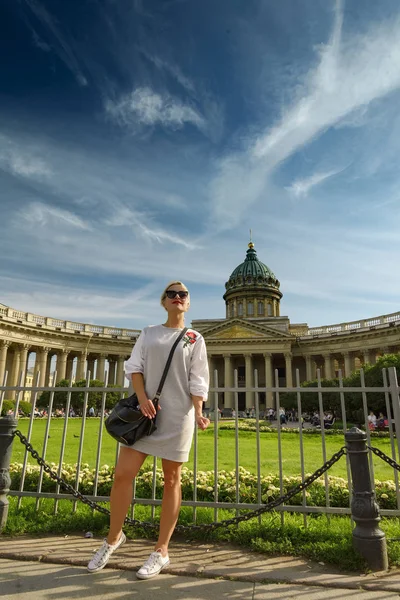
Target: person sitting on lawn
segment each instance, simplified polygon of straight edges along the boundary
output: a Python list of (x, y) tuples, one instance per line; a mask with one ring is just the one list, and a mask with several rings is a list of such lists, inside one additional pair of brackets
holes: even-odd
[(377, 426), (379, 429), (383, 429), (385, 427), (385, 423), (386, 417), (384, 416), (382, 412), (380, 412), (377, 419)]
[(311, 419), (311, 424), (315, 426), (319, 426), (320, 424), (320, 419), (319, 415), (317, 411), (314, 411), (313, 415)]
[(374, 430), (375, 429), (377, 424), (377, 420), (376, 416), (373, 411), (370, 411), (369, 415), (368, 416), (368, 426), (370, 430)]
[(333, 425), (335, 422), (335, 414), (333, 413), (327, 412), (329, 413), (325, 413), (324, 418), (324, 427), (325, 429), (329, 429), (333, 427)]

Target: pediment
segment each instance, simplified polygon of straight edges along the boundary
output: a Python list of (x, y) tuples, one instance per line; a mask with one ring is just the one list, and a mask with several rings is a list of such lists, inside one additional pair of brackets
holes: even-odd
[(239, 339), (277, 339), (288, 338), (292, 339), (291, 335), (264, 325), (250, 322), (239, 319), (232, 319), (225, 323), (214, 326), (202, 332), (202, 334), (206, 340)]

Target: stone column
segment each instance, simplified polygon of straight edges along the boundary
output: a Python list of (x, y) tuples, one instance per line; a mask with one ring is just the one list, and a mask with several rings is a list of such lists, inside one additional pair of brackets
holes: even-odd
[(125, 357), (121, 356), (119, 356), (117, 360), (117, 378), (116, 382), (119, 387), (123, 387), (124, 385), (124, 367)]
[(350, 375), (353, 369), (353, 359), (351, 353), (348, 351), (343, 352), (343, 353), (345, 364), (345, 375), (346, 377)]
[[(0, 342), (0, 385), (2, 385), (3, 384), (5, 372), (6, 364), (8, 349), (11, 344), (11, 342), (6, 340), (4, 340)], [(10, 385), (10, 379), (8, 376), (8, 385)]]
[(105, 360), (107, 356), (106, 354), (102, 353), (98, 356), (97, 360), (96, 375), (96, 379), (100, 380), (104, 382), (105, 376)]
[(109, 372), (108, 383), (112, 385), (113, 384), (115, 384), (116, 370), (116, 360), (113, 358), (109, 358)]
[(86, 370), (86, 365), (87, 355), (86, 351), (81, 351), (81, 352), (78, 356), (78, 361), (77, 365), (76, 378), (77, 381), (82, 380), (85, 378)]
[(53, 354), (49, 354), (46, 366), (46, 370), (45, 385), (48, 386), (50, 385), (51, 369), (51, 365)]
[[(272, 353), (264, 353), (265, 363), (265, 383), (266, 387), (274, 387), (275, 384), (273, 375), (272, 358)], [(273, 408), (273, 392), (267, 390), (266, 395), (266, 407)]]
[(375, 365), (376, 363), (376, 357), (377, 353), (375, 349), (371, 350), (370, 349), (369, 356), (369, 362), (371, 365)]
[(322, 362), (322, 357), (317, 356), (315, 360), (316, 367), (317, 371), (319, 370), (321, 378), (323, 377), (323, 374), (324, 362)]
[(93, 379), (95, 378), (95, 361), (96, 359), (92, 354), (88, 355), (87, 364), (87, 369), (90, 373), (90, 378)]
[(332, 379), (332, 369), (331, 356), (328, 352), (323, 354), (324, 362), (324, 374), (326, 379)]
[(362, 358), (363, 366), (364, 366), (370, 363), (369, 351), (367, 350), (366, 350), (362, 352)]
[[(13, 354), (13, 358), (10, 381), (7, 385), (13, 386), (17, 386), (19, 378), (20, 370), (20, 354), (21, 352), (18, 346), (15, 346)], [(9, 394), (10, 399), (14, 399), (16, 396), (16, 392), (12, 390)]]
[(20, 364), (20, 368), (24, 373), (22, 383), (25, 386), (28, 367), (28, 357), (30, 348), (30, 344), (23, 344), (21, 348)]
[(64, 379), (66, 379), (67, 367), (67, 362), (69, 351), (70, 350), (65, 349), (58, 353), (57, 358), (56, 368), (57, 372), (57, 379), (58, 381), (56, 383)]
[(335, 360), (336, 360), (334, 356), (331, 355), (331, 370), (332, 378), (335, 378), (336, 374), (336, 369)]
[(284, 354), (285, 360), (285, 365), (286, 383), (286, 387), (292, 387), (293, 385), (292, 370), (292, 353), (286, 353)]
[(312, 358), (310, 355), (306, 355), (305, 357), (306, 365), (306, 379), (307, 381), (311, 381), (313, 379), (312, 366)]
[(213, 367), (214, 369), (213, 360), (213, 356), (211, 355), (207, 355), (208, 364), (209, 372), (210, 386), (211, 388), (214, 384), (214, 378)]
[[(245, 354), (245, 383), (246, 387), (253, 387), (253, 376), (252, 355), (250, 354)], [(250, 391), (246, 391), (246, 408), (251, 408), (255, 405), (254, 400), (254, 392)]]
[[(233, 375), (231, 359), (231, 354), (224, 354), (224, 387), (233, 387)], [(234, 408), (234, 401), (233, 392), (224, 392), (224, 408)]]
[(380, 351), (381, 356), (386, 355), (384, 354), (389, 354), (390, 352), (390, 350), (388, 346), (385, 346), (381, 348)]
[(70, 356), (67, 358), (66, 365), (66, 371), (65, 378), (70, 381), (70, 384), (72, 382), (73, 374), (73, 370), (74, 356)]
[(40, 366), (40, 351), (41, 350), (37, 349), (35, 351), (35, 360), (33, 372), (33, 379), (34, 385), (36, 384), (36, 380), (37, 374), (39, 370)]
[(40, 372), (39, 387), (44, 387), (45, 385), (46, 372), (48, 353), (50, 349), (50, 348), (46, 347), (42, 347), (39, 352), (39, 356), (37, 356), (38, 368)]

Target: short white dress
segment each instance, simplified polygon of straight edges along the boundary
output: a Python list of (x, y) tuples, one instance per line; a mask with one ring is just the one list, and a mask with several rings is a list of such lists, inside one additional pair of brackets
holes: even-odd
[[(187, 462), (194, 433), (194, 408), (191, 395), (207, 398), (209, 385), (208, 363), (205, 342), (201, 334), (189, 328), (176, 348), (161, 395), (159, 404), (161, 408), (157, 413), (156, 423), (157, 429), (152, 435), (142, 438), (130, 447), (146, 454), (178, 462)], [(135, 344), (130, 357), (125, 363), (125, 374), (130, 382), (132, 373), (143, 373), (146, 395), (150, 400), (155, 397), (169, 353), (182, 329), (170, 328), (163, 325), (157, 325), (144, 328)]]

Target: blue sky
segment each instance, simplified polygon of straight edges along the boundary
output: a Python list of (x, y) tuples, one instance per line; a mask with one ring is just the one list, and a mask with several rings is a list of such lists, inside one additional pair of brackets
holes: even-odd
[(393, 312), (399, 310), (400, 142), (400, 4), (395, 0), (334, 1), (330, 0), (203, 0), (199, 2), (181, 0), (9, 0), (0, 4), (0, 47), (4, 60), (0, 68), (0, 171), (1, 221), (0, 302), (20, 309), (62, 318), (137, 328), (164, 318), (157, 298), (166, 281), (177, 278), (184, 280), (192, 291), (191, 318), (224, 318), (223, 287), (233, 269), (244, 259), (251, 227), (259, 258), (271, 268), (282, 283), (282, 314), (313, 326)]

